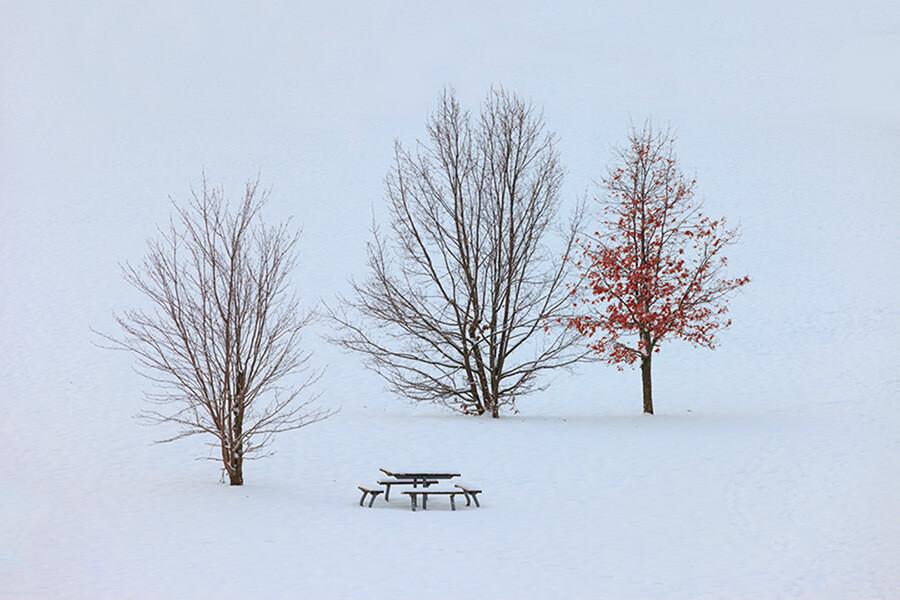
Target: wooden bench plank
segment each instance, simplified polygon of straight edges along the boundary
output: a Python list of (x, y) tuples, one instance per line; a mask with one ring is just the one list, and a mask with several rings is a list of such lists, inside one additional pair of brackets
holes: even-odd
[(412, 511), (416, 511), (417, 507), (417, 497), (422, 497), (422, 509), (427, 511), (427, 500), (429, 495), (444, 495), (449, 496), (451, 506), (451, 510), (455, 511), (455, 496), (461, 494), (466, 494), (460, 490), (436, 490), (421, 488), (423, 489), (411, 490), (406, 490), (402, 492), (410, 497)]
[(363, 485), (359, 485), (358, 488), (363, 492), (360, 501), (360, 506), (362, 506), (368, 494), (372, 496), (368, 505), (370, 509), (378, 495), (384, 493), (384, 490), (376, 488), (372, 488)]
[(470, 506), (472, 500), (474, 500), (476, 507), (480, 508), (480, 504), (477, 495), (483, 492), (481, 489), (474, 488), (463, 484), (456, 484), (455, 487), (461, 489), (465, 495), (467, 506)]

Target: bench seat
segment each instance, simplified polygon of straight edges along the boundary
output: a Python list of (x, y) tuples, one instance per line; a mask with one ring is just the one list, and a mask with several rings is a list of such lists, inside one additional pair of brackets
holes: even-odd
[(445, 489), (434, 489), (420, 488), (422, 489), (406, 490), (401, 493), (409, 496), (411, 501), (411, 507), (412, 511), (416, 511), (417, 507), (417, 497), (422, 497), (422, 509), (427, 511), (427, 500), (430, 495), (438, 495), (449, 496), (451, 506), (451, 510), (455, 511), (455, 496), (461, 494), (466, 494), (462, 490), (454, 489), (449, 490)]
[(384, 490), (377, 488), (360, 485), (359, 484), (358, 489), (362, 491), (362, 496), (360, 500), (360, 506), (363, 506), (365, 500), (367, 496), (371, 496), (368, 506), (370, 509), (378, 495), (384, 493)]
[(477, 507), (481, 507), (477, 497), (478, 494), (482, 493), (482, 490), (466, 484), (456, 484), (455, 487), (461, 490), (465, 495), (467, 503), (468, 507), (473, 499)]

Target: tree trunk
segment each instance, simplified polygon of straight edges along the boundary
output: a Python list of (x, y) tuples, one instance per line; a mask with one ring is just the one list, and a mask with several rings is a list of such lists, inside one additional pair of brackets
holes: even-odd
[(229, 447), (224, 438), (221, 442), (221, 452), (223, 467), (229, 477), (229, 483), (233, 486), (239, 486), (243, 485), (243, 457), (241, 446), (233, 450)]
[(652, 354), (641, 357), (641, 366), (643, 397), (643, 412), (646, 414), (654, 414), (653, 406), (652, 393), (651, 366)]
[(228, 472), (230, 485), (235, 486), (239, 486), (243, 485), (242, 458), (240, 457), (234, 457), (231, 464), (231, 468), (227, 470)]
[[(233, 401), (234, 411), (232, 416), (233, 418), (231, 426), (233, 440), (242, 440), (244, 419), (246, 379), (243, 371), (238, 368), (235, 384), (235, 393)], [(243, 485), (243, 441), (234, 441), (230, 458), (231, 469), (229, 471), (230, 485), (235, 486), (239, 486)]]

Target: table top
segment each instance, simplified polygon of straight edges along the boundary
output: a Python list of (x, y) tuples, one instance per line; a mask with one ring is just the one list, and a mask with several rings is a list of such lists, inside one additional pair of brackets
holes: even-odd
[(381, 471), (389, 476), (400, 479), (417, 479), (424, 478), (447, 479), (460, 476), (459, 473), (449, 470), (412, 470), (394, 471), (383, 468), (380, 468)]

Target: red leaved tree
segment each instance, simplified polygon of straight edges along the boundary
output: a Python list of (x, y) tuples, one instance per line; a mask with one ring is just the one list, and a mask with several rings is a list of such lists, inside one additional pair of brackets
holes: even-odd
[(699, 346), (714, 348), (716, 332), (730, 325), (726, 316), (728, 294), (749, 282), (749, 277), (728, 278), (723, 275), (727, 260), (722, 251), (737, 239), (737, 230), (727, 228), (724, 219), (713, 219), (702, 213), (694, 194), (695, 180), (685, 177), (679, 169), (673, 149), (674, 138), (670, 131), (655, 131), (648, 123), (643, 129), (631, 131), (627, 145), (618, 151), (618, 164), (611, 168), (603, 182), (607, 193), (599, 226), (593, 237), (582, 245), (582, 253), (576, 264), (583, 274), (582, 284), (573, 290), (575, 315), (568, 324), (589, 339), (591, 348), (608, 362), (622, 368), (640, 361), (643, 386), (643, 411), (653, 414), (651, 370), (652, 357), (664, 339), (678, 338)]

